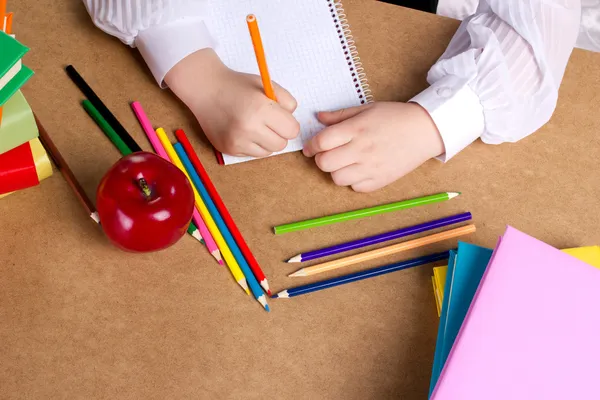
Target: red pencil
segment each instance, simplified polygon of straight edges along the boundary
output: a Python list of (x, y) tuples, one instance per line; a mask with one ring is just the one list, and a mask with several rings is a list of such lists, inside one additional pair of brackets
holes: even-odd
[(189, 141), (184, 131), (178, 128), (175, 133), (178, 140), (182, 145), (190, 160), (196, 170), (217, 208), (244, 256), (256, 278), (270, 297), (271, 293), (267, 279), (232, 218), (226, 207)]
[(216, 149), (214, 149), (214, 152), (217, 159), (218, 164), (220, 165), (224, 165), (224, 161), (222, 153), (220, 152)]

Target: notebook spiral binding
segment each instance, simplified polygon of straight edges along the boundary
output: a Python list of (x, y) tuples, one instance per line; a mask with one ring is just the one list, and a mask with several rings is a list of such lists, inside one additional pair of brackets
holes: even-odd
[(331, 14), (333, 18), (346, 59), (348, 66), (353, 78), (358, 96), (362, 105), (373, 101), (372, 93), (369, 86), (367, 77), (361, 62), (343, 7), (342, 0), (327, 0)]

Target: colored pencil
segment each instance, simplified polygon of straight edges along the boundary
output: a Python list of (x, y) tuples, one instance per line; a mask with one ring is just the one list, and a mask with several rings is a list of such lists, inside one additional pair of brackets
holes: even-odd
[(224, 161), (222, 153), (218, 151), (219, 150), (213, 148), (214, 153), (217, 160), (217, 163), (220, 165), (224, 165)]
[(449, 200), (461, 194), (457, 192), (447, 192), (428, 196), (372, 207), (313, 219), (276, 226), (274, 229), (275, 234), (281, 234), (303, 230), (316, 227), (377, 215), (389, 212), (407, 209), (415, 207)]
[(201, 235), (201, 234), (196, 225), (192, 220), (188, 226), (187, 233), (203, 244), (206, 245), (205, 241), (204, 240)]
[[(210, 214), (206, 206), (193, 184), (192, 186), (196, 205), (199, 210), (201, 215), (217, 245), (227, 265), (238, 284), (245, 290), (248, 295), (250, 294), (246, 278), (226, 243), (214, 220)], [(187, 176), (191, 183), (190, 177), (166, 135), (165, 131), (161, 127), (155, 131), (170, 160)]]
[(205, 187), (190, 161), (183, 147), (180, 143), (176, 143), (174, 147), (187, 172), (214, 220), (226, 243), (229, 247), (234, 257), (245, 276), (251, 291), (256, 300), (261, 304), (266, 311), (270, 311), (266, 298), (256, 278), (253, 274), (247, 262), (243, 256), (239, 248)]
[[(223, 265), (222, 255), (215, 241), (213, 236), (210, 232), (205, 220), (200, 214), (196, 201), (195, 202), (195, 206), (193, 211), (192, 220), (194, 221), (200, 232), (200, 236), (203, 238), (207, 248), (212, 256), (217, 260), (219, 264)], [(158, 142), (155, 149), (159, 156), (166, 160), (171, 162), (178, 167), (177, 163), (173, 161), (172, 157), (168, 153), (162, 144)], [(166, 134), (162, 128), (158, 128), (157, 132), (160, 131), (166, 138)], [(188, 179), (193, 190), (193, 185), (188, 175)], [(149, 137), (156, 136), (156, 133), (155, 133)]]
[(272, 100), (277, 101), (270, 77), (263, 45), (256, 17), (250, 13), (246, 19), (255, 54), (262, 82), (266, 96)]
[(132, 150), (130, 148), (115, 131), (112, 127), (104, 118), (90, 101), (86, 99), (82, 101), (82, 105), (85, 110), (101, 129), (107, 137), (117, 148), (123, 156), (127, 155), (132, 154)]
[(299, 254), (293, 257), (286, 262), (291, 263), (300, 263), (318, 259), (324, 257), (365, 247), (385, 242), (420, 233), (462, 222), (469, 221), (472, 217), (471, 213), (467, 212), (420, 224), (376, 235), (332, 246)]
[(5, 20), (6, 14), (6, 0), (0, 0), (0, 27), (3, 32), (7, 33), (6, 30), (6, 24)]
[(271, 293), (267, 279), (261, 268), (250, 249), (237, 226), (205, 169), (183, 130), (179, 129), (174, 133), (185, 150), (191, 162), (212, 199), (240, 249), (244, 257), (248, 263), (254, 275), (270, 297)]
[(12, 35), (12, 27), (13, 17), (13, 13), (11, 12), (6, 15), (5, 24), (5, 33), (9, 35)]
[(424, 237), (377, 249), (351, 256), (301, 269), (287, 276), (290, 277), (302, 277), (309, 276), (341, 268), (359, 263), (417, 248), (472, 233), (476, 230), (475, 225), (473, 224), (441, 232)]
[(38, 128), (40, 140), (48, 152), (49, 156), (51, 157), (65, 179), (90, 217), (97, 223), (101, 223), (95, 207), (79, 183), (65, 160), (36, 116), (34, 116)]
[(284, 290), (271, 297), (273, 298), (288, 298), (326, 289), (369, 278), (413, 267), (420, 266), (447, 259), (449, 256), (449, 251), (433, 254), (413, 259), (355, 273), (293, 288)]
[(131, 150), (133, 152), (141, 151), (141, 149), (121, 124), (117, 119), (100, 99), (93, 90), (71, 64), (66, 69), (67, 74), (80, 90), (89, 100), (104, 118), (127, 145)]
[[(202, 243), (205, 244), (215, 259), (222, 265), (223, 263), (220, 252), (208, 230), (208, 229), (195, 208), (192, 221), (188, 229), (188, 233)], [(170, 160), (154, 131), (153, 127), (140, 103), (136, 101), (131, 104), (131, 106), (142, 128), (150, 142), (156, 154), (168, 161)], [(208, 241), (208, 244), (204, 238), (203, 232)], [(198, 229), (199, 225), (203, 229)]]

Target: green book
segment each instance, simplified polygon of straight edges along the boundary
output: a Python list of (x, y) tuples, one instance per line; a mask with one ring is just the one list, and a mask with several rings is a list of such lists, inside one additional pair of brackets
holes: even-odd
[(21, 91), (17, 91), (6, 103), (3, 108), (4, 109), (2, 123), (0, 126), (0, 154), (1, 154), (33, 139), (38, 137), (39, 133), (35, 119), (32, 111)]
[(23, 45), (10, 35), (0, 31), (0, 108), (25, 84), (33, 74), (32, 70), (22, 64), (22, 58), (30, 49)]

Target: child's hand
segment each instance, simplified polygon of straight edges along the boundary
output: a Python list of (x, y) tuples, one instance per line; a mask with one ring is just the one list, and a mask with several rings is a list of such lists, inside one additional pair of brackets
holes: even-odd
[(189, 56), (173, 68), (167, 77), (167, 81), (172, 90), (184, 101), (193, 112), (211, 143), (220, 151), (226, 154), (238, 156), (264, 157), (284, 149), (290, 139), (296, 138), (301, 128), (292, 114), (296, 107), (296, 101), (288, 92), (274, 83), (277, 103), (266, 97), (259, 76), (236, 72), (224, 66), (212, 50), (203, 50)]
[(330, 172), (335, 183), (341, 186), (350, 186), (357, 192), (370, 192), (388, 185), (411, 171), (429, 159), (444, 153), (443, 141), (428, 113), (417, 104), (409, 103), (387, 103), (383, 102), (331, 112), (323, 112), (319, 114), (320, 121), (328, 126), (305, 145), (303, 153), (309, 157), (315, 156), (316, 165), (325, 172)]

